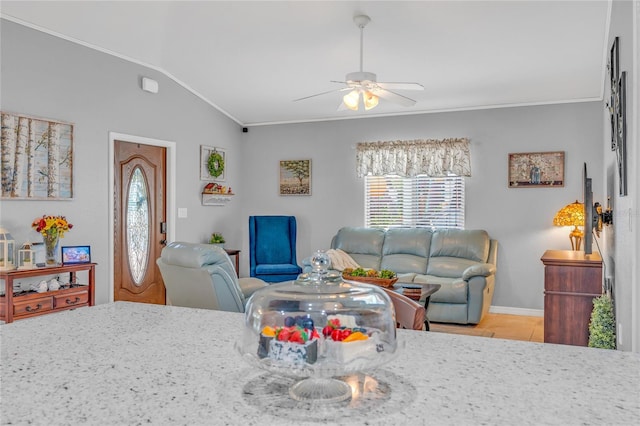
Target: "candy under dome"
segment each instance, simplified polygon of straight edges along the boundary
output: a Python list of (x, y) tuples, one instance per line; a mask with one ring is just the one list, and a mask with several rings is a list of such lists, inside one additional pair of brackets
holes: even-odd
[(313, 271), (301, 274), (297, 280), (268, 286), (255, 292), (247, 302), (245, 313), (245, 325), (242, 338), (236, 345), (243, 358), (251, 364), (274, 373), (302, 379), (290, 387), (290, 394), (295, 400), (338, 401), (348, 399), (351, 395), (351, 388), (337, 377), (370, 370), (387, 362), (395, 356), (397, 349), (395, 315), (390, 297), (380, 288), (373, 285), (344, 281), (339, 273), (328, 271), (329, 259), (325, 252), (316, 252), (312, 258)]

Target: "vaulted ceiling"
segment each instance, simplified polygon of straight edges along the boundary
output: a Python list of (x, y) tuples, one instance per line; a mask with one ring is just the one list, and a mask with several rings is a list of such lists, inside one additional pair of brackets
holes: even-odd
[[(524, 105), (585, 101), (601, 99), (606, 75), (607, 39), (610, 8), (609, 1), (213, 1), (40, 2), (21, 1), (1, 1), (0, 8), (1, 17), (146, 65), (167, 74), (244, 126), (278, 123), (298, 122)], [(336, 110), (344, 94), (336, 92), (295, 102), (299, 98), (344, 87), (330, 80), (344, 81), (347, 73), (360, 70), (360, 31), (353, 22), (353, 16), (366, 13), (372, 19), (364, 31), (364, 71), (376, 72), (378, 81), (417, 82), (425, 86), (422, 92), (397, 91), (417, 101), (414, 107), (398, 106), (382, 99), (377, 108), (367, 111)]]

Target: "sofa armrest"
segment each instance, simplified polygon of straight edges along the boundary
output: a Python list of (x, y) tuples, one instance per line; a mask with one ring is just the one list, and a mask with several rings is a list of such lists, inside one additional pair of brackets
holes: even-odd
[(260, 279), (256, 278), (245, 277), (247, 278), (239, 278), (238, 283), (243, 294), (246, 300), (256, 291), (268, 285), (265, 281)]
[(474, 265), (469, 267), (463, 271), (462, 279), (466, 281), (470, 279), (475, 276), (480, 276), (487, 277), (496, 273), (496, 266), (492, 264), (488, 263), (482, 263)]

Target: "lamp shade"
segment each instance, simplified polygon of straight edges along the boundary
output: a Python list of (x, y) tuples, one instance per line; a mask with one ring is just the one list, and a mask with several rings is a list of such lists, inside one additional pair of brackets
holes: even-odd
[(365, 110), (369, 110), (375, 108), (378, 104), (379, 101), (377, 96), (372, 93), (368, 91), (367, 91), (363, 93), (363, 100), (365, 108)]
[(581, 242), (584, 235), (582, 231), (577, 226), (584, 226), (584, 206), (576, 200), (575, 202), (567, 205), (557, 212), (553, 220), (553, 224), (556, 226), (573, 226), (574, 228), (569, 236), (573, 250), (580, 250)]
[(344, 96), (343, 99), (344, 105), (348, 108), (352, 110), (357, 111), (358, 109), (359, 100), (360, 98), (358, 90), (354, 90)]
[(379, 99), (376, 95), (369, 91), (364, 91), (361, 89), (355, 89), (343, 96), (343, 103), (348, 109), (356, 111), (359, 110), (360, 98), (361, 93), (362, 95), (362, 100), (366, 111), (374, 108), (379, 104)]
[(558, 211), (555, 216), (552, 223), (556, 226), (584, 226), (584, 208), (583, 203), (576, 201), (575, 202), (567, 205)]

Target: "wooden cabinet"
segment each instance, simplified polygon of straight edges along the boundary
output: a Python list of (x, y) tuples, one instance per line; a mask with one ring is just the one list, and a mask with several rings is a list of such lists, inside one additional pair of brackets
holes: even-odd
[[(5, 283), (5, 295), (0, 297), (0, 320), (10, 323), (15, 320), (83, 306), (93, 306), (95, 302), (95, 263), (75, 265), (50, 267), (25, 270), (1, 271), (0, 277)], [(69, 281), (70, 285), (58, 290), (41, 293), (30, 292), (13, 295), (13, 281), (31, 277), (60, 275), (69, 273)], [(88, 276), (86, 283), (79, 284), (76, 273), (86, 271)], [(60, 277), (65, 283), (66, 279)]]
[(549, 250), (544, 253), (541, 259), (545, 267), (544, 312), (544, 342), (584, 346), (588, 345), (589, 330), (588, 330), (591, 313), (593, 309), (593, 299), (602, 295), (602, 258), (596, 253), (587, 256), (581, 251), (569, 251)]

